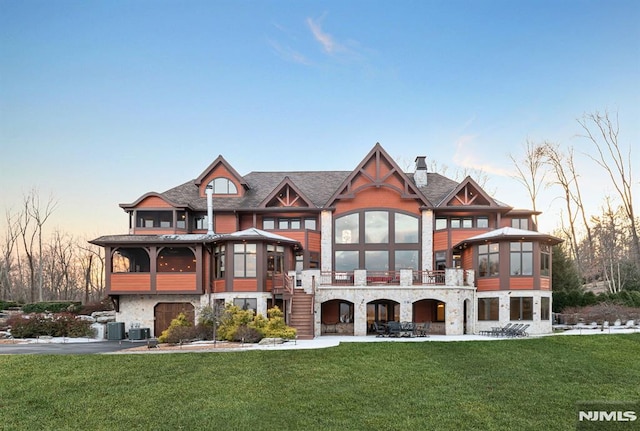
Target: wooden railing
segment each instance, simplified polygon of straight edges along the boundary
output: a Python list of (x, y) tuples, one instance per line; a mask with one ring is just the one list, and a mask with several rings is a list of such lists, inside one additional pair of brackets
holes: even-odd
[(353, 271), (322, 271), (320, 275), (320, 285), (329, 285), (338, 286), (342, 285), (347, 286), (352, 286), (354, 283), (354, 275)]
[(272, 274), (271, 280), (272, 284), (272, 294), (280, 294), (287, 293), (293, 295), (294, 283), (293, 279), (289, 275), (282, 273)]
[(367, 285), (400, 285), (400, 271), (366, 271), (366, 279)]
[(446, 283), (444, 270), (437, 270), (433, 271), (413, 271), (413, 285), (445, 285)]

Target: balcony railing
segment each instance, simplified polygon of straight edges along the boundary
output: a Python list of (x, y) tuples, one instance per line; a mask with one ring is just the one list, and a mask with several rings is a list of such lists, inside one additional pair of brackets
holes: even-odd
[(321, 271), (318, 285), (323, 286), (425, 286), (468, 285), (467, 272), (462, 270), (451, 270), (455, 274), (459, 271), (463, 273), (459, 277), (452, 277), (447, 283), (447, 275), (446, 270), (422, 271), (407, 270), (393, 271), (376, 271), (356, 270), (354, 271)]

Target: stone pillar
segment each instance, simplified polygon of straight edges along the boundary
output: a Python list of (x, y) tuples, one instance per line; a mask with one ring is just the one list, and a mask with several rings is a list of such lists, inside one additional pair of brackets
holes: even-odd
[(429, 210), (422, 210), (422, 230), (421, 234), (422, 242), (422, 271), (428, 271), (433, 270), (433, 259), (434, 255), (433, 244), (433, 226), (434, 220), (433, 215), (433, 211)]
[(354, 285), (357, 286), (366, 286), (367, 284), (366, 277), (367, 271), (365, 270), (355, 270), (354, 273)]
[(332, 249), (333, 237), (333, 223), (332, 212), (326, 210), (321, 212), (321, 218), (320, 222), (321, 226), (321, 271), (332, 271), (333, 253)]

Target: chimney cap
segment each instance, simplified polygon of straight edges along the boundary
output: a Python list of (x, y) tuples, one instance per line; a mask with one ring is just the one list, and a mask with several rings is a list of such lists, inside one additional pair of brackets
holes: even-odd
[(426, 156), (417, 156), (415, 160), (416, 164), (416, 170), (425, 170), (427, 169), (426, 162)]

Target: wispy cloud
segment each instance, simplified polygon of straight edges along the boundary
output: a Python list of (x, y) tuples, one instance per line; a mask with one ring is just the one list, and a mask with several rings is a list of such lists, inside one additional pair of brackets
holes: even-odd
[(488, 148), (487, 144), (478, 142), (479, 135), (475, 134), (466, 134), (459, 137), (455, 143), (455, 152), (453, 156), (454, 163), (459, 166), (467, 169), (481, 171), (488, 174), (509, 177), (513, 176), (513, 172), (503, 168), (499, 165), (495, 165), (489, 162), (483, 161), (481, 157), (474, 153), (474, 149), (479, 148)]
[(342, 45), (335, 41), (334, 37), (328, 33), (325, 32), (321, 27), (322, 22), (327, 14), (325, 12), (320, 18), (316, 19), (311, 18), (307, 18), (306, 22), (314, 37), (316, 41), (320, 43), (323, 49), (326, 53), (331, 55), (344, 50)]
[(285, 60), (295, 63), (305, 65), (310, 65), (311, 61), (305, 56), (301, 53), (287, 45), (282, 45), (276, 41), (271, 39), (267, 39), (269, 44), (276, 54)]

